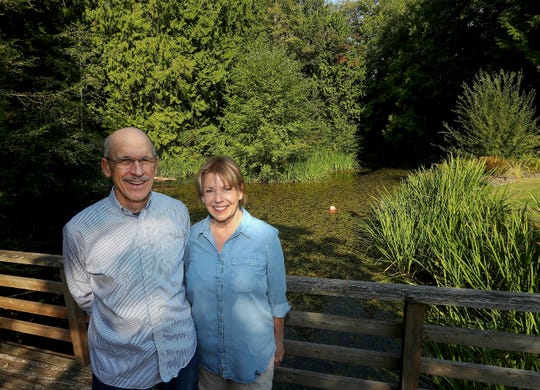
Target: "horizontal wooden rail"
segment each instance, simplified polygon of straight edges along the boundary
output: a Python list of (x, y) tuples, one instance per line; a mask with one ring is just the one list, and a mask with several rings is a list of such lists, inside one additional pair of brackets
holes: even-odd
[(433, 325), (424, 325), (424, 341), (451, 344), (455, 344), (502, 350), (516, 352), (522, 352), (540, 354), (540, 337), (535, 335), (517, 334), (485, 330), (480, 330), (451, 327), (453, 328)]
[[(540, 294), (535, 294), (421, 286), (287, 276), (288, 290), (292, 294), (340, 297), (402, 303), (404, 317), (394, 321), (343, 316), (312, 311), (291, 310), (286, 323), (287, 330), (299, 333), (293, 340), (288, 335), (285, 341), (286, 355), (283, 366), (276, 369), (274, 380), (278, 382), (291, 383), (322, 389), (364, 389), (368, 390), (419, 389), (419, 376), (440, 376), (456, 379), (532, 389), (540, 389), (540, 373), (530, 370), (485, 365), (480, 362), (453, 361), (422, 356), (423, 345), (427, 343), (455, 344), (480, 348), (536, 354), (540, 353), (540, 336), (424, 324), (424, 312), (428, 306), (437, 305), (518, 312), (540, 313)], [(0, 262), (29, 266), (55, 267), (60, 270), (61, 280), (44, 280), (17, 275), (0, 275), (0, 286), (8, 287), (4, 291), (23, 290), (63, 294), (65, 307), (22, 299), (23, 293), (16, 296), (0, 296), (0, 309), (69, 320), (69, 330), (42, 324), (29, 324), (16, 318), (0, 317), (0, 328), (72, 342), (75, 355), (82, 364), (86, 364), (88, 357), (85, 316), (76, 305), (67, 291), (60, 256), (7, 251), (0, 251)], [(358, 338), (369, 337), (388, 340), (382, 346), (390, 345), (392, 350), (362, 348), (345, 345), (334, 345), (302, 339), (302, 328), (335, 334), (350, 334)], [(286, 366), (290, 357), (327, 362), (348, 367), (363, 367), (372, 372), (380, 370), (389, 374), (373, 380), (355, 377), (354, 368), (350, 376)]]
[(65, 307), (56, 305), (48, 304), (40, 302), (35, 302), (31, 301), (0, 296), (0, 308), (8, 310), (12, 310), (22, 312), (63, 319), (67, 319), (67, 311)]
[[(61, 256), (35, 253), (19, 252), (0, 250), (0, 263), (15, 265), (15, 267), (31, 267), (33, 271), (50, 268), (59, 270), (61, 280), (49, 280), (9, 274), (0, 274), (0, 286), (8, 288), (4, 290), (13, 294), (12, 290), (32, 293), (24, 294), (16, 293), (17, 297), (11, 296), (0, 296), (0, 308), (9, 312), (33, 314), (68, 321), (68, 328), (42, 323), (36, 318), (27, 321), (7, 316), (0, 317), (0, 328), (17, 332), (72, 343), (74, 356), (78, 363), (85, 365), (89, 363), (86, 327), (86, 314), (81, 311), (75, 303), (68, 291), (64, 278)], [(33, 292), (54, 294), (61, 296), (65, 304), (64, 306), (42, 302), (34, 299), (21, 299), (21, 297), (31, 296)]]
[(37, 265), (46, 267), (63, 268), (62, 256), (58, 255), (52, 255), (45, 253), (41, 253), (23, 252), (0, 250), (0, 261), (4, 263), (22, 264), (31, 265)]
[(400, 355), (395, 353), (368, 350), (364, 350), (339, 346), (290, 340), (285, 340), (285, 347), (288, 353), (295, 356), (307, 357), (338, 362), (354, 364), (378, 368), (398, 369), (400, 366)]
[(328, 374), (323, 374), (310, 371), (296, 369), (283, 367), (279, 367), (275, 372), (274, 379), (278, 382), (297, 384), (310, 387), (324, 389), (357, 390), (391, 390), (394, 388), (387, 383), (355, 378), (346, 377)]
[(421, 369), (424, 374), (435, 376), (440, 376), (486, 383), (497, 384), (514, 387), (532, 389), (540, 389), (540, 373), (532, 371), (492, 366), (464, 362), (446, 361), (438, 359), (422, 358), (421, 363)]
[(71, 337), (69, 329), (67, 329), (41, 324), (33, 323), (33, 322), (17, 320), (3, 317), (0, 317), (0, 328), (38, 336), (50, 338), (61, 341), (71, 342)]
[(9, 275), (0, 275), (0, 286), (34, 291), (57, 294), (62, 294), (64, 289), (62, 282), (45, 280), (32, 278), (15, 276)]
[(26, 252), (11, 251), (5, 250), (0, 250), (0, 261), (5, 263), (9, 263), (25, 265), (32, 265), (39, 266), (52, 267), (61, 269), (63, 267), (62, 256), (58, 255), (47, 254)]
[(333, 279), (323, 279), (288, 275), (287, 280), (288, 291), (298, 293), (364, 299), (373, 299), (390, 302), (407, 302), (428, 305), (437, 305), (513, 311), (540, 313), (540, 293), (527, 293), (500, 291), (489, 291), (470, 289), (442, 287), (409, 285)]
[(394, 322), (378, 320), (360, 319), (354, 319), (349, 317), (312, 312), (291, 311), (287, 319), (287, 325), (300, 327), (308, 325), (312, 328), (317, 329), (360, 334), (375, 336), (381, 336), (397, 338), (401, 337), (402, 328), (401, 324)]
[(358, 378), (341, 377), (325, 373), (296, 369), (289, 367), (279, 367), (276, 371), (276, 380), (324, 389), (349, 388), (376, 389), (419, 389), (419, 375), (440, 376), (456, 379), (532, 389), (540, 389), (540, 374), (534, 371), (484, 365), (477, 362), (460, 362), (429, 358), (421, 356), (423, 343), (443, 343), (536, 354), (540, 353), (540, 337), (536, 335), (517, 334), (477, 329), (457, 328), (424, 324), (424, 306), (441, 305), (497, 310), (540, 313), (540, 294), (517, 293), (501, 291), (485, 291), (456, 288), (441, 288), (429, 286), (417, 286), (394, 284), (287, 276), (288, 291), (294, 294), (305, 294), (403, 303), (406, 315), (401, 322), (353, 318), (316, 312), (300, 311), (290, 311), (286, 328), (306, 328), (395, 339), (401, 339), (401, 353), (370, 350), (285, 339), (286, 361), (288, 356), (323, 360), (392, 371), (401, 375), (400, 383), (386, 383), (374, 381), (357, 382)]

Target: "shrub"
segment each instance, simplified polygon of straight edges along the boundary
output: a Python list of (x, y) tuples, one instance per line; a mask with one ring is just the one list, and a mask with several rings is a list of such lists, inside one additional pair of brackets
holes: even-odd
[(455, 128), (445, 123), (443, 133), (448, 144), (446, 150), (454, 153), (458, 152), (476, 156), (493, 156), (507, 158), (519, 158), (525, 155), (532, 155), (540, 146), (540, 132), (534, 106), (535, 94), (534, 90), (527, 93), (521, 91), (522, 73), (506, 72), (502, 70), (496, 74), (490, 74), (480, 71), (475, 77), (471, 87), (463, 83), (463, 94), (458, 97), (457, 106), (454, 111), (457, 116)]

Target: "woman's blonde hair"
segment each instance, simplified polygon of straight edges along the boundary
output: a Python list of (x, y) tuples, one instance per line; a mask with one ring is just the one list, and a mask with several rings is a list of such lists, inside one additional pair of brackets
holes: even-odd
[[(220, 177), (223, 182), (232, 187), (244, 192), (244, 180), (240, 169), (234, 160), (227, 156), (215, 156), (208, 159), (198, 172), (196, 186), (199, 197), (204, 196), (204, 181), (207, 174), (212, 173)], [(239, 202), (240, 206), (243, 207), (245, 203), (246, 195), (245, 194)]]

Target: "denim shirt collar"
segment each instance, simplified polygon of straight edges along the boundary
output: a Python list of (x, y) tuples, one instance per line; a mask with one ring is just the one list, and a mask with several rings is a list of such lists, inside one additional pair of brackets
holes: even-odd
[[(253, 218), (249, 212), (245, 208), (241, 208), (242, 214), (242, 219), (239, 226), (236, 230), (231, 236), (231, 238), (239, 234), (242, 234), (247, 237), (250, 238), (252, 234), (252, 224), (251, 222)], [(204, 226), (199, 233), (199, 235), (202, 235), (207, 238), (213, 237), (210, 227), (211, 218), (209, 214), (205, 219)]]

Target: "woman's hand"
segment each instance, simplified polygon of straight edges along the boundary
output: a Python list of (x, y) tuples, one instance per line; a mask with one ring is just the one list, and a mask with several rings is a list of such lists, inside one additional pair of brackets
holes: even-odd
[(283, 359), (284, 355), (284, 347), (283, 342), (276, 344), (276, 350), (274, 358), (274, 368), (275, 368), (279, 367)]

